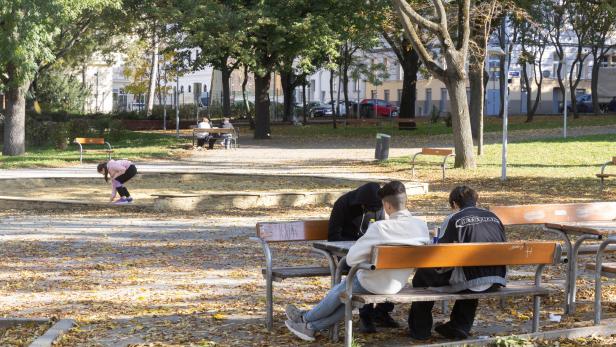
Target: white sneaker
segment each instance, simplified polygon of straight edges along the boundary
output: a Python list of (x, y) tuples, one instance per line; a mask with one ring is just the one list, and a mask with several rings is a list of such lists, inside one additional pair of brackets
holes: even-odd
[(296, 323), (290, 320), (286, 320), (285, 323), (286, 327), (295, 335), (301, 339), (307, 341), (315, 341), (315, 330), (308, 328), (308, 323)]

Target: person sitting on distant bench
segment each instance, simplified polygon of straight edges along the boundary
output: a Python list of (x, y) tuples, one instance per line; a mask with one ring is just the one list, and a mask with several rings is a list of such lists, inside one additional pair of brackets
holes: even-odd
[(611, 101), (609, 103), (607, 107), (607, 108), (609, 112), (616, 112), (616, 97), (613, 97)]
[[(215, 144), (218, 139), (222, 139), (225, 149), (229, 149), (230, 147), (232, 135), (231, 133), (225, 133), (223, 134), (219, 134), (212, 136), (209, 140), (209, 149), (213, 149), (214, 144)], [(224, 118), (222, 123), (220, 127), (226, 129), (232, 129), (234, 128), (232, 124), (230, 123), (230, 119), (228, 118)]]
[[(209, 133), (205, 132), (199, 132), (196, 134), (197, 140), (197, 146), (203, 148), (208, 139), (210, 138)], [(208, 118), (204, 117), (201, 122), (198, 123), (197, 128), (200, 129), (210, 129), (211, 127), (210, 123)]]

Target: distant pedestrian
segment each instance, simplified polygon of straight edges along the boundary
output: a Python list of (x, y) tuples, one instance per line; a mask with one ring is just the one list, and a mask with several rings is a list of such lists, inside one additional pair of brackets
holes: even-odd
[(613, 97), (611, 101), (609, 103), (607, 107), (609, 112), (616, 112), (616, 97)]
[[(116, 204), (126, 204), (131, 203), (133, 199), (124, 184), (134, 177), (137, 173), (136, 166), (131, 162), (127, 160), (111, 160), (98, 164), (97, 171), (104, 175), (105, 181), (108, 182), (110, 177), (112, 189), (110, 201)], [(119, 194), (121, 198), (114, 202), (115, 198)]]

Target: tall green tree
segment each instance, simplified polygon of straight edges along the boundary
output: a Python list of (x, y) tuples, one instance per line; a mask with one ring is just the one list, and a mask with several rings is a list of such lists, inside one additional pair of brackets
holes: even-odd
[(0, 72), (0, 78), (7, 94), (7, 109), (4, 126), (4, 134), (3, 155), (22, 155), (25, 151), (25, 126), (26, 94), (39, 69), (69, 53), (82, 35), (92, 29), (92, 22), (101, 15), (107, 8), (118, 5), (117, 0), (0, 0)]

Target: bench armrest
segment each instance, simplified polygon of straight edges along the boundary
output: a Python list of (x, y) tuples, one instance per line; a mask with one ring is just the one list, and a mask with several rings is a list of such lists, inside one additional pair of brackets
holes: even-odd
[[(359, 270), (367, 270), (372, 271), (375, 269), (374, 265), (370, 263), (365, 262), (352, 266), (347, 276), (346, 285), (346, 289), (345, 291), (346, 295), (345, 300), (348, 300), (349, 304), (352, 303), (353, 285), (353, 281), (356, 274)], [(344, 258), (344, 262), (346, 263), (346, 258)]]
[(603, 175), (605, 170), (607, 166), (613, 164), (613, 161), (609, 161), (602, 165), (601, 170), (601, 175)]
[(109, 142), (105, 142), (105, 143), (108, 147), (110, 151), (113, 150), (113, 149), (110, 143)]

